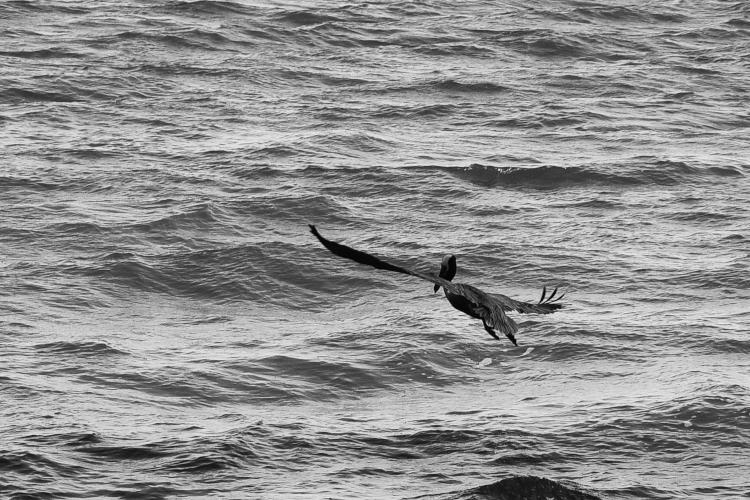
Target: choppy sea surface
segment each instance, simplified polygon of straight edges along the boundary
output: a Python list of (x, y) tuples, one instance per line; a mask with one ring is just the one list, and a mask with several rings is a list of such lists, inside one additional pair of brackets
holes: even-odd
[[(0, 498), (426, 498), (719, 499), (750, 498), (750, 5), (743, 1), (441, 1), (304, 2), (6, 0), (0, 3)], [(421, 270), (436, 271), (444, 253), (458, 255), (458, 281), (523, 300), (537, 300), (544, 285), (567, 291), (563, 310), (548, 316), (517, 315), (519, 347), (488, 337), (479, 322), (455, 310), (426, 282), (357, 265), (329, 254), (309, 233), (313, 222), (325, 236)]]

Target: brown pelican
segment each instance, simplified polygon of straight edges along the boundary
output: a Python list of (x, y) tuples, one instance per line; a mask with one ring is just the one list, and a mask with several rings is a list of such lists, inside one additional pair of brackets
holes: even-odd
[(401, 267), (382, 260), (375, 256), (327, 239), (320, 234), (314, 225), (309, 225), (312, 233), (327, 249), (336, 255), (377, 268), (414, 276), (434, 283), (435, 293), (443, 286), (445, 295), (452, 306), (470, 316), (482, 320), (485, 330), (494, 338), (499, 340), (496, 330), (506, 335), (514, 345), (518, 345), (514, 336), (519, 326), (504, 312), (513, 310), (523, 313), (547, 314), (561, 308), (561, 304), (557, 303), (565, 294), (556, 297), (557, 287), (548, 297), (544, 286), (541, 298), (537, 304), (518, 301), (504, 295), (487, 293), (471, 285), (451, 282), (456, 273), (456, 256), (447, 254), (443, 259), (439, 275), (425, 273)]

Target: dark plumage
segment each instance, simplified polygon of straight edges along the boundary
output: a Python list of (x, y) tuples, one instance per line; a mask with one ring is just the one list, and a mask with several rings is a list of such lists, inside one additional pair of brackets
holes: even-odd
[(513, 310), (523, 313), (547, 314), (563, 307), (558, 302), (564, 294), (556, 298), (557, 288), (547, 297), (545, 286), (540, 301), (536, 304), (518, 301), (500, 294), (490, 294), (470, 285), (451, 282), (456, 273), (456, 258), (452, 255), (446, 255), (443, 259), (439, 275), (424, 273), (401, 267), (382, 260), (375, 256), (327, 239), (320, 234), (314, 225), (310, 225), (311, 232), (327, 249), (336, 255), (377, 268), (414, 276), (434, 283), (434, 291), (437, 292), (442, 286), (446, 297), (453, 307), (472, 317), (482, 320), (485, 330), (493, 337), (499, 340), (496, 330), (504, 334), (517, 346), (514, 334), (519, 330), (517, 324), (504, 312)]

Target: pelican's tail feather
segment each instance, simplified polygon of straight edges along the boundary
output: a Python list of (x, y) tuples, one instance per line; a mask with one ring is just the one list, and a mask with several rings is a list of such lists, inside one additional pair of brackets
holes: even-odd
[(537, 305), (549, 307), (552, 310), (556, 309), (560, 309), (563, 305), (556, 303), (563, 299), (566, 293), (563, 293), (556, 297), (558, 290), (557, 286), (547, 297), (546, 290), (547, 292), (546, 286), (543, 288), (542, 295)]

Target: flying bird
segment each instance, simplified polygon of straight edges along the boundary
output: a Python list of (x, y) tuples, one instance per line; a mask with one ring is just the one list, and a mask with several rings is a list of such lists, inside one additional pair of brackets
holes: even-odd
[(424, 273), (395, 265), (370, 254), (324, 238), (313, 224), (309, 224), (312, 234), (333, 254), (376, 268), (414, 276), (433, 283), (435, 293), (442, 287), (447, 299), (453, 307), (474, 318), (481, 319), (485, 330), (495, 339), (500, 340), (496, 332), (503, 333), (514, 345), (518, 345), (514, 335), (518, 330), (518, 326), (513, 319), (507, 316), (505, 312), (513, 310), (523, 313), (547, 314), (563, 307), (558, 302), (563, 298), (564, 294), (557, 296), (557, 287), (548, 295), (544, 286), (541, 298), (537, 304), (518, 301), (501, 294), (487, 293), (471, 285), (451, 282), (456, 273), (456, 256), (447, 254), (442, 260), (441, 267), (438, 277), (431, 273)]

